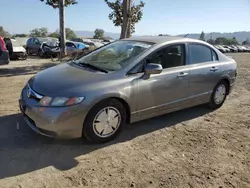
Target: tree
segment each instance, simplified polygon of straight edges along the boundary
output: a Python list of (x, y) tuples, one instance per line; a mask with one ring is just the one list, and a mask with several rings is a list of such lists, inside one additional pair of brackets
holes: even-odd
[(46, 37), (48, 34), (48, 29), (44, 27), (40, 28), (36, 28), (30, 31), (30, 36), (33, 37)]
[(69, 28), (67, 28), (65, 29), (66, 35), (66, 39), (69, 39), (70, 40), (77, 37), (74, 31)]
[(200, 40), (205, 41), (205, 33), (202, 31), (200, 36), (199, 39)]
[[(132, 36), (130, 35), (135, 32), (135, 24), (139, 22), (142, 18), (143, 14), (142, 9), (145, 5), (145, 3), (141, 1), (140, 2), (138, 5), (131, 3), (132, 0), (123, 0), (123, 2), (119, 0), (115, 0), (115, 2), (111, 2), (108, 0), (104, 0), (107, 4), (112, 10), (112, 11), (109, 15), (109, 19), (112, 20), (114, 25), (118, 27), (121, 27), (121, 34), (120, 38), (124, 38)], [(128, 28), (127, 30), (127, 34), (124, 30), (123, 26), (126, 26), (126, 24)], [(126, 19), (127, 19), (127, 23), (123, 24), (124, 20), (126, 23)], [(123, 5), (126, 4), (126, 7)], [(124, 9), (124, 7), (125, 8), (125, 12)], [(125, 32), (125, 36), (124, 34)]]
[(16, 35), (12, 35), (12, 37), (27, 37), (29, 35), (25, 34), (14, 34)]
[(102, 29), (97, 29), (93, 32), (95, 33), (93, 37), (93, 38), (98, 39), (103, 39), (104, 37), (104, 30)]
[(223, 37), (218, 37), (217, 39), (216, 37), (215, 44), (230, 45), (235, 45), (239, 44), (235, 37), (234, 37), (231, 39), (230, 39)]
[(58, 30), (54, 32), (49, 34), (48, 37), (57, 38), (59, 38), (59, 30)]
[[(45, 1), (47, 5), (52, 6), (54, 8), (59, 8), (59, 1), (61, 0), (39, 0), (43, 2)], [(77, 0), (65, 0), (64, 6), (66, 7), (70, 5), (73, 5), (78, 3)]]
[(207, 42), (210, 44), (214, 45), (215, 43), (216, 42), (212, 39), (208, 39)]
[(3, 37), (10, 37), (10, 34), (6, 31), (4, 30), (3, 26), (0, 26), (0, 36)]
[(242, 45), (249, 45), (250, 44), (250, 40), (247, 38), (246, 40), (242, 42)]
[(77, 0), (39, 0), (43, 2), (45, 1), (47, 5), (52, 6), (55, 10), (55, 8), (59, 8), (59, 12), (60, 26), (60, 47), (61, 57), (65, 56), (66, 54), (65, 40), (66, 36), (65, 34), (64, 19), (65, 19), (64, 14), (64, 7), (68, 7), (66, 6), (77, 4)]

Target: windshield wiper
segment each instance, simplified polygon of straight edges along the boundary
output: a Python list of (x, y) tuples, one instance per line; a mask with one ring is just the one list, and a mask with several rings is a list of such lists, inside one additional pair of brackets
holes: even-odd
[(85, 63), (79, 62), (81, 63), (75, 63), (79, 65), (85, 66), (94, 70), (100, 71), (101, 72), (108, 73), (108, 71), (102, 68), (95, 66), (91, 64)]

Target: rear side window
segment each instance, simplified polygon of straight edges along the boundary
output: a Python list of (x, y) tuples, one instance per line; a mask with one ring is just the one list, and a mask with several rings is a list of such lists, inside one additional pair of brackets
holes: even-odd
[(191, 64), (203, 63), (204, 62), (214, 61), (218, 60), (218, 57), (216, 53), (210, 48), (203, 45), (195, 44), (189, 44), (190, 63)]

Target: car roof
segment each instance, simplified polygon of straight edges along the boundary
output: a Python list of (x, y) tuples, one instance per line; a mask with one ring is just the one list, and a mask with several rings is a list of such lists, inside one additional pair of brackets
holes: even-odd
[(144, 42), (148, 43), (159, 44), (167, 42), (175, 42), (173, 41), (180, 42), (194, 42), (204, 44), (204, 43), (208, 44), (205, 42), (200, 40), (188, 38), (183, 37), (169, 36), (143, 36), (141, 37), (134, 37), (123, 39), (121, 40), (137, 41)]

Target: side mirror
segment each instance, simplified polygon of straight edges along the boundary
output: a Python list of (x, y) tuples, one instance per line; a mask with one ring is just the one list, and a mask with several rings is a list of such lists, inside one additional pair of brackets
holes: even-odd
[(158, 64), (150, 63), (148, 64), (147, 64), (144, 70), (146, 76), (147, 75), (156, 74), (160, 74), (162, 71), (163, 70), (162, 65)]

